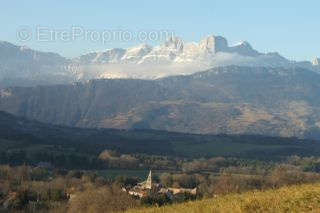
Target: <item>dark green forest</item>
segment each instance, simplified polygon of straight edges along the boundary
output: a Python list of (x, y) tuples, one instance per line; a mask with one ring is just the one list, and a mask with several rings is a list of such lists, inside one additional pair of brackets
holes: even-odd
[[(133, 157), (136, 164), (143, 164), (143, 169), (151, 165), (147, 161), (155, 162), (158, 159), (172, 161), (173, 165), (178, 160), (188, 161), (201, 158), (208, 159), (215, 157), (237, 158), (245, 160), (272, 161), (280, 160), (288, 156), (298, 155), (303, 157), (312, 156), (318, 156), (320, 152), (320, 146), (317, 141), (292, 138), (284, 138), (249, 135), (210, 135), (188, 134), (151, 130), (127, 130), (105, 129), (91, 129), (75, 128), (45, 124), (16, 117), (2, 111), (0, 114), (0, 163), (4, 164), (17, 165), (25, 164), (30, 165), (36, 165), (40, 162), (50, 162), (54, 167), (72, 169), (102, 169), (109, 166), (99, 156), (104, 150), (111, 150), (121, 155), (129, 155)], [(126, 167), (123, 164), (120, 168)]]

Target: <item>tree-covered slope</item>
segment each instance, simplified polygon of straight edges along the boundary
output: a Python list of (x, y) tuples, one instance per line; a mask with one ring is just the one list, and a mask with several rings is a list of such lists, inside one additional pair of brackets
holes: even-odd
[(248, 135), (209, 135), (187, 134), (162, 131), (148, 130), (128, 130), (106, 129), (92, 129), (76, 128), (44, 124), (34, 121), (29, 121), (23, 118), (19, 118), (0, 111), (0, 145), (1, 161), (8, 161), (12, 158), (18, 160), (22, 164), (24, 160), (29, 161), (27, 156), (46, 153), (49, 156), (53, 156), (51, 160), (60, 155), (69, 155), (84, 156), (83, 162), (89, 163), (93, 159), (97, 159), (100, 153), (106, 149), (113, 150), (123, 153), (134, 154), (159, 155), (184, 158), (194, 158), (224, 156), (232, 156), (250, 159), (265, 159), (274, 160), (282, 157), (294, 155), (307, 156), (316, 156), (320, 155), (320, 146), (317, 141), (305, 140), (300, 140), (296, 138), (284, 138)]
[(80, 127), (94, 127), (128, 129), (132, 128), (165, 130), (170, 131), (193, 133), (232, 134), (254, 134), (291, 137), (290, 136), (319, 138), (320, 129), (320, 75), (315, 72), (300, 68), (268, 68), (238, 67), (233, 66), (229, 67), (217, 68), (208, 71), (187, 76), (170, 77), (154, 81), (129, 79), (118, 79), (98, 80), (70, 85), (43, 86), (24, 88), (8, 88), (0, 91), (0, 110), (48, 123)]

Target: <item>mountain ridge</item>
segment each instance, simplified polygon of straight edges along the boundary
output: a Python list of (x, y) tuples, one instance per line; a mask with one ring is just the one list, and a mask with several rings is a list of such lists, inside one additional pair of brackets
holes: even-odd
[(306, 68), (314, 71), (319, 72), (320, 68), (316, 65), (318, 60), (310, 62), (299, 62), (291, 61), (285, 58), (278, 53), (261, 53), (256, 50), (247, 42), (241, 42), (233, 46), (229, 46), (227, 39), (221, 36), (210, 35), (198, 42), (186, 42), (179, 38), (174, 36), (168, 37), (167, 41), (159, 45), (154, 46), (143, 44), (125, 49), (121, 48), (113, 48), (102, 51), (93, 52), (70, 59), (63, 57), (56, 53), (36, 51), (26, 47), (21, 46), (17, 46), (7, 42), (0, 42), (0, 87), (17, 86), (27, 86), (42, 85), (63, 84), (94, 79), (117, 78), (156, 79), (174, 75), (187, 75), (202, 71), (214, 67), (235, 65), (242, 66), (251, 66), (256, 67), (260, 66), (273, 67), (291, 67), (296, 66)]
[(257, 134), (275, 136), (318, 138), (320, 130), (320, 89), (319, 85), (320, 75), (315, 72), (301, 68), (278, 68), (229, 66), (210, 69), (208, 71), (185, 76), (175, 76), (154, 80), (130, 79), (110, 79), (92, 80), (86, 83), (78, 83), (70, 85), (41, 86), (26, 88), (9, 88), (0, 90), (0, 110), (6, 111), (13, 114), (48, 123), (89, 128), (150, 129), (207, 134)]

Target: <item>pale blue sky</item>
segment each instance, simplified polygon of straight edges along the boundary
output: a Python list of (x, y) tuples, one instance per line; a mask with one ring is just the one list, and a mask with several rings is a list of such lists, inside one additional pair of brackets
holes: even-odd
[[(141, 42), (134, 40), (129, 42), (109, 41), (105, 43), (80, 40), (64, 42), (60, 39), (49, 42), (40, 42), (33, 38), (26, 42), (20, 42), (17, 37), (17, 30), (26, 25), (35, 35), (36, 27), (47, 27), (54, 30), (65, 30), (71, 32), (72, 26), (79, 26), (84, 29), (100, 31), (107, 30), (127, 30), (131, 32), (169, 30), (188, 41), (197, 41), (204, 36), (210, 34), (221, 35), (227, 38), (231, 44), (244, 40), (249, 41), (254, 48), (262, 52), (277, 51), (288, 58), (296, 60), (309, 60), (316, 56), (320, 56), (320, 47), (319, 43), (320, 35), (320, 0), (303, 1), (275, 0), (262, 1), (254, 0), (232, 0), (217, 1), (213, 0), (195, 1), (176, 1), (170, 0), (152, 1), (148, 0), (138, 1), (127, 0), (117, 1), (79, 1), (69, 0), (65, 1), (59, 0), (55, 1), (39, 0), (5, 0), (1, 2), (0, 24), (1, 28), (0, 39), (18, 44), (26, 45), (34, 49), (57, 52), (64, 56), (73, 57), (91, 51), (105, 49), (113, 47), (128, 47)], [(158, 42), (146, 42), (152, 44)]]

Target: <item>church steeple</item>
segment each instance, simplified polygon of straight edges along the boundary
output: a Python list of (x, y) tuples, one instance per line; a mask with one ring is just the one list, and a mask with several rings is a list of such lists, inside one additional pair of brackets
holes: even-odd
[(152, 174), (151, 170), (150, 170), (146, 183), (145, 187), (148, 189), (151, 189), (152, 187)]
[(315, 66), (319, 66), (320, 64), (320, 59), (316, 57), (312, 62), (313, 65)]

